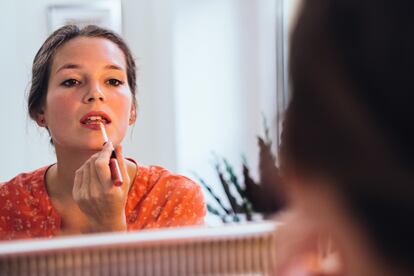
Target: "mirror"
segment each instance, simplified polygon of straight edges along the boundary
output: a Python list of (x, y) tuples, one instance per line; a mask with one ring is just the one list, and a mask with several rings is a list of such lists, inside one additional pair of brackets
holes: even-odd
[[(124, 139), (124, 153), (145, 165), (156, 164), (194, 179), (194, 172), (213, 186), (219, 193), (223, 194), (212, 164), (215, 154), (228, 160), (240, 174), (243, 154), (255, 178), (257, 176), (258, 151), (256, 136), (264, 134), (263, 117), (267, 120), (274, 146), (278, 144), (280, 113), (287, 102), (287, 37), (290, 21), (299, 1), (279, 1), (273, 0), (259, 1), (221, 0), (197, 1), (189, 0), (167, 1), (163, 0), (147, 1), (122, 0), (122, 34), (136, 58), (138, 69), (138, 119)], [(0, 75), (2, 86), (0, 103), (2, 132), (0, 139), (3, 151), (0, 169), (0, 181), (7, 181), (19, 173), (30, 171), (55, 162), (54, 148), (50, 145), (48, 134), (29, 119), (26, 109), (26, 93), (29, 88), (32, 61), (35, 54), (48, 35), (47, 11), (50, 5), (71, 3), (59, 0), (31, 1), (3, 1), (0, 5), (3, 15), (0, 19), (2, 28), (1, 57), (2, 63)], [(206, 194), (207, 202), (212, 199)]]

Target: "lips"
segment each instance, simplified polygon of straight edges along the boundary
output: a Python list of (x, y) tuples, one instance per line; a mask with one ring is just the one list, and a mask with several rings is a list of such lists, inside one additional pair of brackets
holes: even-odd
[(80, 122), (84, 127), (94, 129), (99, 129), (99, 124), (101, 123), (105, 124), (109, 124), (111, 123), (111, 119), (108, 114), (102, 111), (91, 111), (84, 115), (80, 120)]

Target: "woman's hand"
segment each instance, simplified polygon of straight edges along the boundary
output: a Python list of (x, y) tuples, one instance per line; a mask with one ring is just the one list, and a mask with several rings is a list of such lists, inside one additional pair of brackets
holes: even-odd
[(130, 180), (122, 154), (121, 145), (115, 149), (122, 176), (124, 181), (122, 185), (118, 187), (113, 184), (109, 164), (111, 153), (113, 149), (112, 143), (108, 142), (101, 151), (91, 156), (76, 172), (72, 194), (75, 201), (84, 214), (90, 219), (90, 228), (87, 232), (118, 231), (125, 231), (127, 228), (125, 213), (125, 207), (130, 184)]

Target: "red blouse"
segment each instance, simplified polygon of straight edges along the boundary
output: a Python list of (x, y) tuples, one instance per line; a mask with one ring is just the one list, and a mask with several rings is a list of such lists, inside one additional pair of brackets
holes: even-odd
[[(159, 166), (142, 166), (137, 163), (137, 173), (128, 194), (125, 212), (127, 218), (128, 230), (181, 226), (203, 224), (206, 211), (204, 199), (200, 186), (184, 176), (176, 175)], [(20, 174), (8, 182), (0, 183), (0, 240), (40, 237), (52, 237), (58, 235), (61, 225), (61, 218), (52, 205), (45, 186), (45, 174), (50, 165), (31, 172)]]

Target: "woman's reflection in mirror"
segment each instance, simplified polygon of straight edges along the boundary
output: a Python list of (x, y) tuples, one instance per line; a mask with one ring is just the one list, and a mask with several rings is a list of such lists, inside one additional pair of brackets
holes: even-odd
[[(81, 29), (71, 24), (57, 30), (49, 36), (35, 56), (32, 69), (32, 78), (28, 101), (28, 109), (30, 116), (39, 126), (48, 130), (56, 155), (57, 163), (42, 167), (34, 171), (20, 174), (7, 182), (0, 184), (0, 239), (15, 239), (111, 231), (124, 231), (140, 229), (203, 224), (205, 213), (205, 202), (200, 187), (190, 179), (175, 174), (159, 166), (143, 166), (131, 158), (124, 158), (121, 145), (129, 126), (137, 121), (136, 102), (136, 66), (130, 50), (122, 38), (110, 30), (91, 25)], [(117, 158), (124, 183), (119, 187), (114, 185), (109, 164), (111, 158)], [(105, 143), (99, 125), (103, 124), (110, 142)]]

